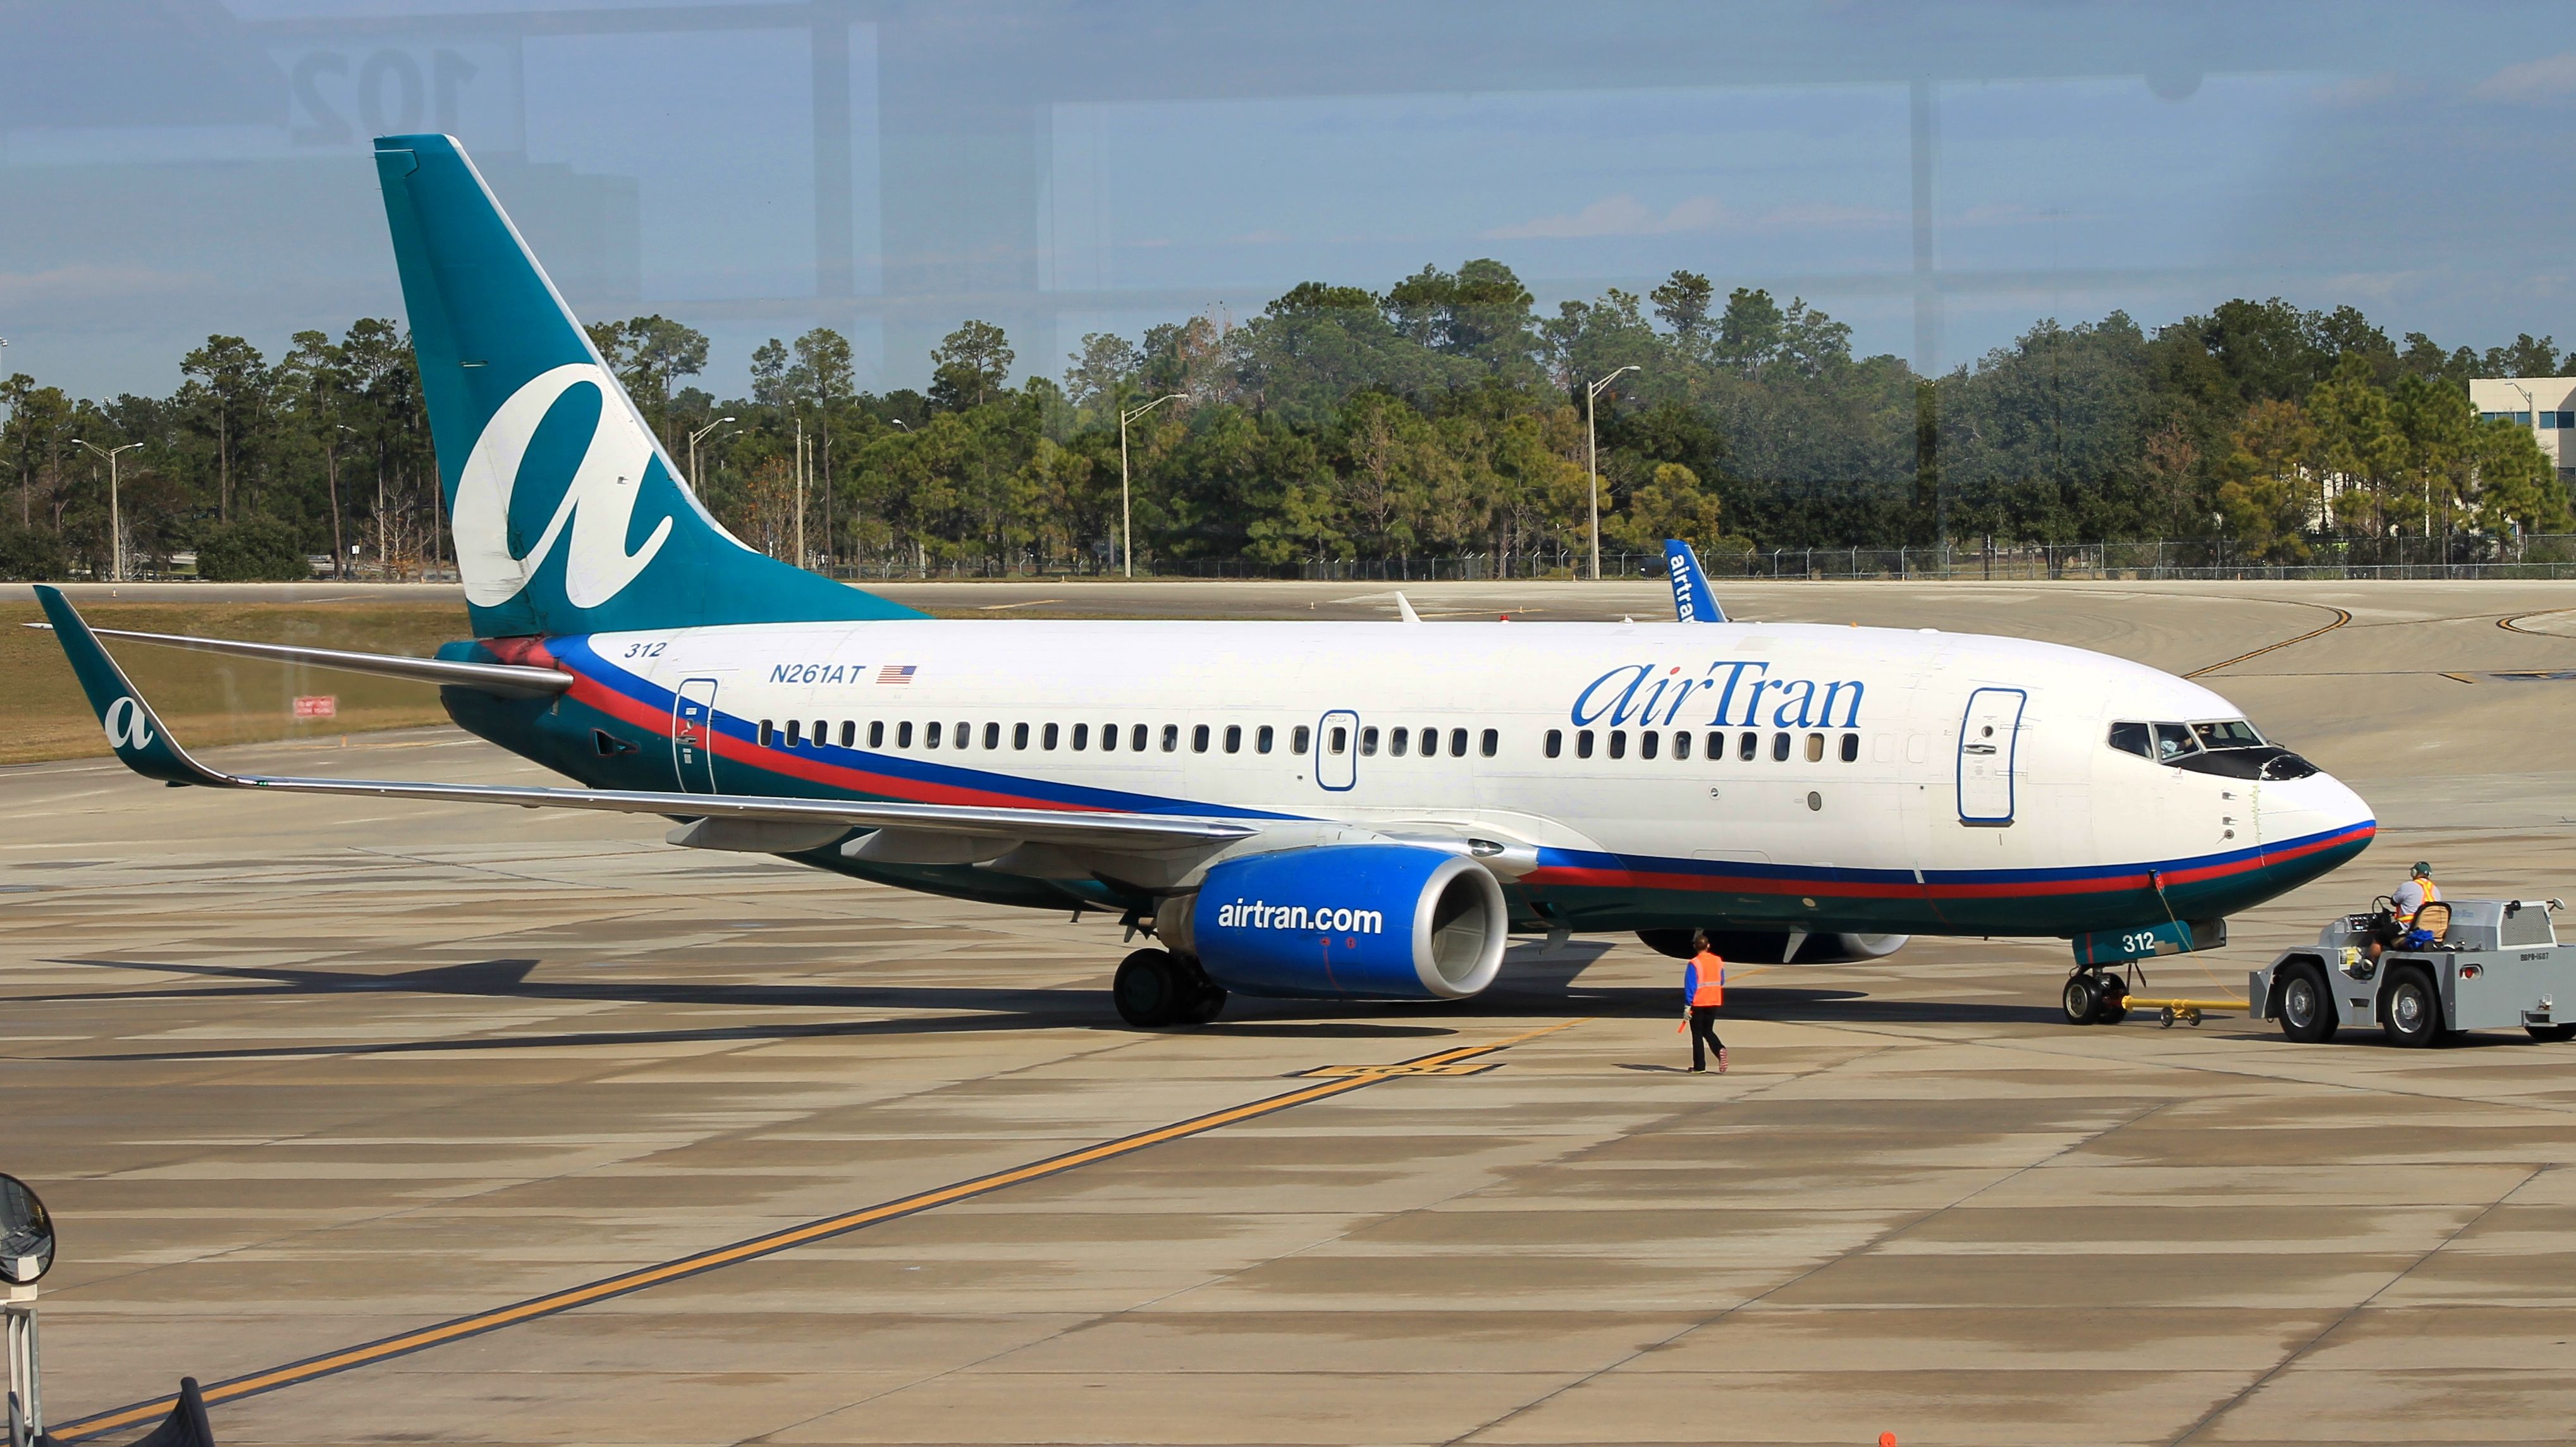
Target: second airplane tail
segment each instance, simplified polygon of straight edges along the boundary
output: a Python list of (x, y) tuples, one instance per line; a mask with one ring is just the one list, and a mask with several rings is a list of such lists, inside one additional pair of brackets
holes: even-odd
[(478, 637), (563, 634), (736, 623), (918, 618), (922, 614), (754, 552), (719, 525), (685, 483), (457, 141), (442, 134), (378, 138), (375, 155), (469, 610)]

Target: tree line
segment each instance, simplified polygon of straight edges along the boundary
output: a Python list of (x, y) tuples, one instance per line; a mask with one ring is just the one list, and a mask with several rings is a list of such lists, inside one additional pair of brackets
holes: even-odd
[[(886, 570), (1112, 570), (1120, 563), (1122, 454), (1131, 473), (1135, 561), (1140, 570), (1485, 554), (1505, 575), (1562, 569), (1589, 550), (1589, 467), (1597, 455), (1604, 550), (1650, 552), (1668, 535), (1714, 550), (1922, 545), (1953, 537), (2026, 542), (2211, 538), (2267, 562), (2367, 558), (2394, 535), (2444, 538), (2469, 553), (2576, 526), (2559, 476), (2527, 425), (2477, 416), (2468, 378), (2576, 371), (2547, 335), (2477, 352), (2409, 333), (2395, 341), (2351, 306), (2321, 312), (2242, 298), (2149, 331), (2123, 313), (2066, 327), (2053, 319), (1937, 379), (1890, 355), (1854, 356), (1849, 327), (1808, 304), (1678, 271), (1643, 296), (1618, 289), (1544, 313), (1508, 266), (1474, 259), (1451, 271), (1431, 265), (1381, 291), (1306, 282), (1246, 320), (1203, 314), (1128, 336), (1089, 334), (1056, 376), (1026, 374), (1002, 329), (970, 320), (934, 351), (927, 390), (858, 391), (848, 339), (825, 327), (754, 349), (748, 397), (720, 400), (699, 386), (711, 349), (703, 333), (659, 315), (591, 326), (595, 346), (715, 514), (751, 545), (816, 566)], [(241, 337), (215, 336), (186, 355), (172, 395), (79, 401), (22, 373), (0, 381), (0, 575), (34, 577), (104, 569), (110, 555), (107, 450), (139, 443), (117, 464), (129, 571), (193, 550), (206, 577), (302, 577), (326, 553), (336, 574), (423, 576), (448, 564), (435, 462), (408, 339), (395, 321), (361, 318), (340, 336), (300, 331), (273, 361)]]

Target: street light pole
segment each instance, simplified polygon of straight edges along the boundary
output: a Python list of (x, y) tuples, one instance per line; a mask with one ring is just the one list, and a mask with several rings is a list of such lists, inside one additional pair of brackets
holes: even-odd
[(1587, 453), (1590, 484), (1588, 489), (1590, 544), (1590, 576), (1593, 581), (1600, 580), (1600, 516), (1595, 417), (1595, 398), (1621, 375), (1630, 371), (1642, 371), (1641, 367), (1633, 364), (1621, 368), (1588, 385), (1586, 401)]
[(1127, 433), (1129, 423), (1142, 417), (1165, 402), (1181, 399), (1185, 394), (1168, 394), (1132, 411), (1122, 411), (1120, 415), (1120, 437), (1122, 488), (1122, 553), (1126, 578), (1133, 578), (1132, 545), (1132, 522), (1129, 456)]
[(697, 476), (698, 472), (697, 449), (700, 440), (719, 427), (736, 422), (736, 418), (728, 416), (716, 420), (703, 427), (689, 433), (687, 440), (689, 475), (688, 482), (693, 491), (698, 489)]
[(112, 554), (111, 581), (122, 582), (124, 570), (119, 489), (118, 455), (144, 444), (139, 442), (127, 443), (111, 449), (103, 449), (82, 439), (74, 439), (77, 444), (106, 459), (110, 464), (111, 504), (111, 542)]

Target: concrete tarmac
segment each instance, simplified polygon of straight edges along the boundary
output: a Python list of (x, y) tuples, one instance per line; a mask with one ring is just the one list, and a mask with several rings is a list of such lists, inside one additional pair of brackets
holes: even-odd
[[(1740, 977), (1722, 1025), (1737, 1068), (1693, 1079), (1672, 1017), (1673, 966), (1627, 940), (1521, 945), (1488, 996), (1437, 1010), (1237, 1002), (1209, 1029), (1144, 1036), (1120, 1029), (1104, 997), (1116, 927), (925, 899), (752, 858), (668, 849), (659, 820), (160, 789), (105, 763), (0, 769), (0, 1166), (40, 1185), (63, 1235), (44, 1305), (48, 1417), (59, 1428), (167, 1392), (182, 1373), (212, 1384), (462, 1317), (489, 1329), (402, 1355), (358, 1358), (212, 1409), (222, 1443), (1874, 1442), (2556, 1442), (2576, 1433), (2576, 1050), (2499, 1034), (2424, 1053), (2359, 1038), (2301, 1048), (2253, 1021), (2074, 1029), (2057, 1022), (2063, 942), (1920, 941), (1887, 961)], [(2203, 679), (2373, 799), (2385, 836), (2356, 866), (2236, 921), (2234, 946), (2154, 967), (2155, 988), (2233, 994), (2246, 968), (2432, 857), (2453, 894), (2576, 895), (2570, 850), (2576, 584), (1765, 586), (1726, 591), (1740, 614), (2025, 632), (2193, 671), (2334, 624)], [(489, 782), (552, 777), (449, 731), (230, 753), (241, 768)], [(887, 1202), (903, 1213), (589, 1303), (496, 1325), (478, 1313)], [(1665, 617), (1661, 591), (1447, 584), (1406, 590), (1424, 614)], [(1242, 592), (1162, 584), (1083, 597), (1084, 608), (1367, 616), (1387, 589)], [(1517, 1040), (1444, 1073), (1334, 1074)], [(888, 589), (943, 611), (1022, 601), (984, 584), (955, 600)], [(1067, 1155), (1219, 1112), (1194, 1134)], [(1042, 1171), (953, 1194), (941, 1189), (1060, 1157)], [(1358, 1081), (1342, 1094), (1259, 1107), (1323, 1081)]]

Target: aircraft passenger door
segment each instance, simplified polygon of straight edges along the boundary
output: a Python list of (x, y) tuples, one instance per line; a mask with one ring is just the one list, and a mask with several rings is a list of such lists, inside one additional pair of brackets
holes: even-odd
[(1320, 720), (1315, 744), (1314, 773), (1318, 784), (1327, 791), (1347, 791), (1355, 786), (1359, 727), (1358, 714), (1349, 710), (1336, 710), (1325, 713)]
[(1958, 744), (1957, 786), (1959, 822), (1966, 825), (2008, 826), (2015, 821), (2014, 769), (2016, 738), (2026, 698), (2024, 690), (2005, 688), (1978, 688), (1969, 696)]
[(673, 761), (682, 791), (694, 793), (716, 793), (712, 740), (717, 680), (697, 678), (684, 681), (675, 697), (672, 719)]

